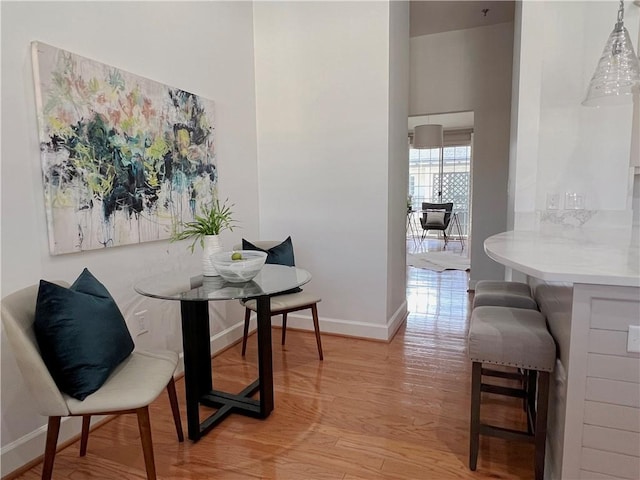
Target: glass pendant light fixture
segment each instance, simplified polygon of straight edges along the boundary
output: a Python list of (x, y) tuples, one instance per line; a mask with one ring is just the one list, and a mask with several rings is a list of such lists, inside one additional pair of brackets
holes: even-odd
[(617, 21), (608, 39), (594, 74), (590, 82), (586, 98), (581, 104), (587, 106), (598, 106), (626, 104), (632, 102), (633, 88), (640, 84), (640, 62), (634, 51), (628, 31), (624, 26), (624, 1), (620, 0)]

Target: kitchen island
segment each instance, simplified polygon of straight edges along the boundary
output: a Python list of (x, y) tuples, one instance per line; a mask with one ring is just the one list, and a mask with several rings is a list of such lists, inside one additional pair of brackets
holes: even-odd
[(512, 269), (527, 275), (541, 310), (547, 317), (549, 328), (557, 343), (558, 357), (551, 388), (545, 479), (561, 479), (640, 478), (640, 354), (633, 345), (628, 346), (629, 331), (640, 327), (640, 253), (637, 230), (595, 230), (557, 227), (541, 231), (509, 231), (489, 237), (484, 243), (485, 251), (490, 258)]

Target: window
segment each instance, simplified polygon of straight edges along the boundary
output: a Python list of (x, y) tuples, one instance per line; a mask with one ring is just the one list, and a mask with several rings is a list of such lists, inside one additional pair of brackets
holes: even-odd
[[(416, 149), (410, 148), (409, 163), (409, 195), (411, 195), (413, 209), (420, 212), (422, 202), (454, 202), (454, 210), (458, 215), (463, 235), (467, 237), (469, 230), (469, 218), (471, 149), (470, 145), (444, 146), (441, 166), (439, 149)], [(438, 194), (442, 187), (442, 197)]]

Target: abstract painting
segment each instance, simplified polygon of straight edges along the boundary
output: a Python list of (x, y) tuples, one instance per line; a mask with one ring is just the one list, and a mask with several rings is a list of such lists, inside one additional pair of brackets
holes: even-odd
[(191, 221), (202, 205), (210, 204), (216, 197), (218, 179), (214, 143), (213, 102), (183, 90), (165, 85), (39, 42), (32, 42), (32, 51), (45, 203), (51, 255), (61, 254), (166, 239), (184, 222)]

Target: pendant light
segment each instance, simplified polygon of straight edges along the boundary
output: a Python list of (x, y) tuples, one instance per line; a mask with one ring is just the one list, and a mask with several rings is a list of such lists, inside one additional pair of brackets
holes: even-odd
[(413, 147), (416, 149), (443, 148), (443, 125), (429, 124), (427, 125), (419, 125), (414, 128)]
[(617, 21), (608, 39), (589, 86), (586, 97), (581, 105), (588, 106), (594, 106), (617, 105), (631, 103), (634, 87), (640, 84), (640, 62), (634, 51), (628, 31), (624, 26), (624, 1), (620, 0)]
[(439, 157), (439, 172), (438, 201), (442, 203), (443, 181), (443, 148), (444, 144), (443, 139), (443, 125), (435, 124), (429, 124), (416, 126), (414, 130), (413, 147), (416, 149), (438, 149)]

